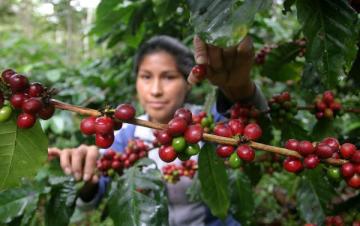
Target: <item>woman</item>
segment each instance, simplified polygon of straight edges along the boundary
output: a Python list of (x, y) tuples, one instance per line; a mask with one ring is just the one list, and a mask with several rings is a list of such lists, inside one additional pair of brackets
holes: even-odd
[[(191, 84), (199, 83), (199, 78), (190, 72), (194, 64), (193, 53), (176, 39), (166, 36), (159, 36), (151, 39), (142, 46), (135, 58), (134, 71), (136, 78), (136, 87), (138, 99), (146, 114), (139, 118), (165, 124), (169, 122), (177, 109), (183, 107), (187, 93), (191, 88)], [(216, 108), (218, 112), (225, 113), (234, 102), (241, 101), (254, 104), (261, 109), (266, 108), (266, 101), (256, 87), (250, 77), (253, 56), (251, 39), (247, 37), (236, 47), (223, 49), (205, 44), (196, 36), (194, 39), (195, 55), (196, 64), (205, 64), (207, 68), (206, 78), (218, 87)], [(92, 206), (100, 199), (106, 183), (102, 178), (99, 183), (99, 178), (93, 173), (96, 166), (96, 161), (99, 156), (99, 151), (96, 147), (83, 145), (74, 149), (65, 149), (61, 151), (57, 149), (49, 149), (49, 155), (60, 156), (61, 166), (66, 174), (72, 174), (76, 179), (87, 181), (86, 186), (81, 190), (78, 204), (83, 207)], [(221, 225), (220, 221), (210, 216), (206, 207), (201, 203), (188, 203), (185, 193), (187, 188), (192, 181), (184, 176), (176, 185), (167, 184), (169, 203), (169, 225)], [(111, 149), (122, 152), (129, 138), (136, 137), (151, 143), (154, 138), (152, 129), (125, 124), (121, 130), (115, 133), (115, 141)], [(159, 169), (167, 163), (160, 160), (157, 149), (149, 152), (149, 158), (154, 159)], [(234, 219), (228, 217), (226, 225), (239, 225)], [(197, 109), (192, 106), (188, 106), (193, 111)]]

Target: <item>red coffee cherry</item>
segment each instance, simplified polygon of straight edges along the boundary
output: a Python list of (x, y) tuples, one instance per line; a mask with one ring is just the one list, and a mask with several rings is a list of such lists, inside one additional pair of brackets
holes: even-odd
[(113, 160), (114, 156), (115, 158), (116, 152), (114, 150), (110, 149), (108, 150), (104, 153), (103, 158), (107, 159), (108, 160)]
[(1, 75), (5, 83), (8, 84), (10, 83), (10, 77), (14, 75), (15, 74), (17, 73), (13, 70), (11, 69), (7, 69), (3, 71)]
[(333, 149), (328, 145), (324, 143), (319, 143), (316, 148), (315, 154), (320, 158), (324, 159), (332, 157), (333, 153)]
[(343, 226), (344, 224), (344, 222), (341, 216), (337, 215), (335, 216), (333, 216), (332, 221), (332, 223), (336, 226)]
[(43, 88), (42, 84), (38, 83), (31, 83), (28, 90), (28, 93), (30, 97), (40, 97), (44, 90), (44, 86)]
[(202, 64), (197, 64), (199, 65), (195, 65), (192, 69), (192, 71), (191, 71), (193, 75), (195, 75), (198, 79), (202, 80), (206, 75), (206, 65)]
[(13, 94), (10, 98), (10, 102), (12, 106), (16, 109), (21, 109), (22, 107), (23, 102), (27, 99), (28, 99), (28, 95), (24, 93), (17, 93)]
[(255, 156), (255, 151), (249, 146), (245, 144), (243, 145), (238, 146), (236, 150), (239, 157), (240, 158), (247, 162), (250, 162), (254, 160)]
[(186, 130), (184, 136), (185, 139), (187, 143), (192, 144), (198, 143), (202, 139), (203, 135), (203, 128), (199, 125), (190, 125)]
[(326, 138), (321, 142), (324, 143), (325, 143), (330, 146), (333, 150), (333, 152), (338, 152), (339, 150), (340, 145), (339, 141), (336, 138), (330, 137)]
[(113, 143), (114, 139), (114, 135), (113, 133), (105, 134), (97, 133), (95, 137), (95, 143), (98, 147), (103, 148), (110, 148)]
[(17, 119), (17, 125), (20, 129), (21, 128), (25, 129), (33, 127), (36, 121), (36, 117), (34, 115), (26, 113), (20, 113)]
[(320, 162), (319, 158), (317, 158), (319, 157), (313, 154), (309, 155), (304, 158), (304, 164), (305, 168), (312, 169), (316, 168), (317, 166)]
[(162, 161), (167, 162), (171, 162), (175, 160), (177, 156), (177, 154), (175, 150), (172, 146), (161, 146), (159, 149), (159, 156)]
[(216, 152), (218, 156), (222, 158), (226, 158), (230, 156), (234, 151), (234, 147), (229, 145), (218, 145), (216, 149)]
[(233, 136), (238, 135), (242, 135), (243, 133), (244, 128), (244, 124), (238, 119), (231, 119), (228, 123), (228, 125), (230, 128), (233, 135)]
[(111, 164), (111, 168), (115, 170), (118, 170), (122, 168), (122, 163), (119, 161), (113, 161)]
[(162, 130), (160, 131), (159, 131), (156, 137), (158, 141), (161, 145), (167, 145), (171, 144), (172, 138), (172, 136), (166, 131), (168, 130)]
[(40, 118), (44, 120), (46, 120), (50, 119), (53, 115), (55, 111), (55, 109), (54, 105), (50, 103), (50, 104), (47, 105), (42, 108), (38, 114), (39, 118)]
[(353, 164), (351, 163), (346, 163), (342, 165), (341, 168), (341, 172), (344, 177), (352, 177), (355, 173), (355, 168)]
[(354, 174), (351, 178), (347, 179), (347, 183), (350, 187), (358, 189), (359, 187), (360, 189), (360, 175), (358, 174)]
[(284, 160), (283, 165), (284, 169), (288, 171), (289, 172), (295, 173), (300, 172), (303, 168), (303, 166), (300, 160), (300, 159), (289, 156)]
[(35, 115), (43, 108), (43, 103), (39, 99), (32, 97), (33, 98), (25, 99), (22, 105), (22, 108), (23, 112)]
[(116, 109), (114, 114), (115, 118), (119, 119), (124, 121), (133, 119), (135, 117), (136, 111), (134, 107), (132, 105), (128, 104), (120, 104)]
[(285, 144), (285, 148), (289, 149), (290, 150), (298, 151), (299, 143), (300, 142), (295, 139), (289, 139)]
[(317, 101), (316, 103), (316, 107), (318, 111), (323, 112), (324, 112), (327, 107), (326, 103), (322, 101)]
[(354, 164), (355, 172), (355, 173), (360, 174), (360, 164)]
[(217, 124), (214, 128), (214, 134), (219, 136), (228, 137), (232, 137), (233, 134), (232, 133), (230, 127), (222, 123)]
[(96, 117), (92, 116), (82, 119), (80, 126), (80, 129), (83, 134), (88, 135), (92, 135), (96, 133), (95, 125)]
[(314, 148), (312, 143), (308, 141), (300, 141), (298, 147), (298, 151), (301, 155), (306, 156), (310, 154), (314, 153), (315, 149), (316, 148)]
[(260, 126), (258, 124), (254, 123), (249, 123), (245, 128), (243, 133), (246, 138), (250, 140), (255, 140), (259, 139), (262, 135), (262, 130)]
[(101, 117), (96, 118), (95, 123), (95, 129), (96, 133), (105, 134), (112, 134), (114, 130), (114, 123), (111, 117), (103, 116)]
[(13, 93), (20, 92), (28, 88), (29, 87), (29, 83), (28, 79), (24, 75), (16, 74), (12, 76), (11, 76), (9, 80), (10, 87)]
[(340, 152), (343, 158), (344, 157), (346, 159), (350, 159), (352, 155), (356, 152), (356, 146), (350, 143), (345, 143), (341, 145)]
[(325, 103), (330, 104), (334, 101), (334, 94), (330, 91), (325, 91), (323, 94), (323, 95), (322, 99)]
[(174, 115), (174, 118), (178, 118), (177, 117), (185, 119), (185, 120), (189, 126), (192, 122), (192, 114), (190, 110), (185, 108), (181, 108), (177, 110), (176, 111)]
[(360, 151), (358, 150), (356, 151), (355, 151), (350, 160), (350, 161), (354, 163), (358, 163), (359, 165), (360, 161)]
[(187, 127), (187, 123), (185, 119), (181, 118), (173, 118), (168, 124), (168, 132), (173, 136), (177, 136), (181, 135), (186, 131)]
[(330, 104), (330, 108), (334, 111), (338, 111), (341, 110), (342, 106), (341, 103), (337, 102), (333, 101), (335, 102), (333, 102)]

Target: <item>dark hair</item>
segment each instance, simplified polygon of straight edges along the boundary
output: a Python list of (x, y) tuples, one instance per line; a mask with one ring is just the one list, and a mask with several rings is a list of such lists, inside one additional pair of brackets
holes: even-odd
[(154, 53), (164, 51), (173, 56), (176, 62), (178, 69), (182, 74), (186, 78), (190, 72), (195, 63), (192, 51), (183, 44), (179, 40), (169, 36), (162, 35), (160, 36), (156, 36), (150, 39), (143, 44), (140, 48), (135, 56), (134, 61), (133, 73), (136, 77), (137, 71), (138, 73), (139, 66), (145, 56)]

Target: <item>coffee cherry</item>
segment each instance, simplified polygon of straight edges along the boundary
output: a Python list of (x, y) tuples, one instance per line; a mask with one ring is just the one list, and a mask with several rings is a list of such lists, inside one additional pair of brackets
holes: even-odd
[(121, 129), (123, 124), (122, 123), (122, 122), (116, 119), (113, 119), (114, 125), (114, 130), (120, 130)]
[(192, 114), (190, 110), (185, 108), (181, 108), (177, 110), (174, 115), (174, 118), (178, 118), (177, 117), (185, 119), (186, 123), (190, 125), (192, 122)]
[(330, 146), (333, 150), (333, 152), (338, 152), (340, 147), (340, 143), (339, 142), (336, 138), (330, 137), (326, 138), (321, 142), (324, 143), (325, 143)]
[(354, 163), (358, 163), (359, 165), (360, 161), (360, 151), (358, 150), (356, 151), (355, 151), (350, 160), (350, 161)]
[(172, 142), (172, 138), (170, 134), (166, 131), (168, 130), (161, 130), (163, 131), (159, 131), (156, 137), (158, 141), (161, 145), (168, 145)]
[(342, 165), (341, 168), (341, 172), (344, 177), (352, 177), (355, 173), (355, 169), (353, 164), (351, 163), (346, 163)]
[(328, 104), (331, 104), (334, 100), (334, 94), (330, 91), (325, 91), (323, 94), (322, 101), (323, 101)]
[(228, 123), (228, 125), (230, 128), (233, 136), (238, 135), (242, 135), (243, 133), (244, 128), (244, 124), (238, 119), (231, 119)]
[(298, 158), (291, 157), (289, 156), (284, 160), (283, 165), (284, 169), (288, 171), (288, 172), (292, 172), (295, 173), (300, 172), (303, 168), (303, 166), (301, 162)]
[(34, 115), (26, 113), (21, 113), (18, 115), (17, 122), (17, 126), (24, 129), (33, 127), (36, 121), (36, 119)]
[(22, 108), (23, 112), (30, 114), (36, 115), (43, 107), (43, 104), (39, 99), (35, 98), (32, 97), (32, 98), (27, 99), (23, 101)]
[(247, 162), (250, 162), (254, 160), (255, 156), (255, 151), (249, 146), (245, 144), (237, 147), (236, 151), (238, 156), (243, 160)]
[(13, 94), (10, 98), (10, 102), (12, 106), (16, 109), (21, 109), (22, 107), (22, 105), (27, 98), (28, 100), (28, 95), (24, 93), (17, 93)]
[(258, 124), (254, 123), (249, 123), (245, 128), (243, 133), (246, 138), (250, 140), (255, 140), (259, 139), (262, 135), (262, 130)]
[(44, 90), (44, 87), (39, 83), (31, 83), (29, 87), (28, 93), (30, 97), (40, 97)]
[(194, 76), (195, 76), (200, 80), (204, 79), (204, 78), (206, 75), (206, 65), (202, 64), (197, 64), (199, 65), (195, 65), (192, 69), (192, 71), (191, 71)]
[(111, 117), (103, 116), (101, 117), (96, 118), (95, 123), (95, 129), (96, 133), (103, 134), (112, 134), (114, 129), (114, 123)]
[(122, 163), (119, 161), (113, 161), (111, 165), (111, 168), (115, 170), (118, 170), (122, 168)]
[(300, 142), (294, 139), (289, 139), (285, 144), (285, 148), (289, 149), (290, 150), (298, 151), (299, 143)]
[(6, 105), (1, 108), (0, 109), (0, 122), (4, 122), (8, 120), (11, 116), (12, 112), (12, 108), (10, 106)]
[(348, 179), (347, 178), (347, 183), (350, 187), (354, 188), (358, 189), (356, 188), (360, 188), (360, 175), (358, 174), (354, 174), (353, 176)]
[(108, 150), (104, 153), (103, 158), (107, 159), (108, 160), (113, 160), (114, 156), (115, 158), (116, 152), (114, 150), (110, 149)]
[(96, 133), (95, 138), (95, 143), (98, 147), (103, 148), (110, 148), (114, 141), (114, 135), (115, 134), (111, 133), (106, 134)]
[(55, 109), (54, 105), (50, 103), (50, 104), (47, 105), (42, 108), (38, 114), (39, 118), (40, 118), (44, 120), (46, 120), (50, 119), (53, 115), (55, 111)]
[(322, 101), (318, 101), (314, 104), (316, 105), (316, 109), (321, 112), (324, 112), (327, 107), (326, 103)]
[(229, 159), (229, 163), (230, 167), (234, 169), (239, 168), (241, 164), (241, 160), (236, 152), (235, 152), (231, 154)]
[(222, 123), (220, 123), (216, 125), (214, 129), (214, 134), (219, 136), (228, 137), (232, 137), (233, 134), (232, 133), (230, 127), (229, 127), (226, 125)]
[(80, 129), (83, 134), (87, 135), (91, 135), (95, 134), (96, 131), (95, 126), (96, 117), (92, 116), (82, 119), (80, 126)]
[(14, 75), (15, 74), (17, 73), (11, 69), (7, 69), (3, 71), (1, 75), (5, 83), (8, 84), (10, 83), (10, 77)]
[(327, 108), (326, 108), (324, 112), (324, 118), (333, 119), (334, 118), (334, 114), (332, 110), (333, 109)]
[(335, 101), (330, 104), (330, 109), (331, 109), (336, 112), (337, 111), (341, 110), (342, 105), (340, 104), (342, 103), (336, 102)]
[(324, 143), (319, 143), (316, 148), (315, 153), (319, 158), (323, 158), (324, 159), (332, 157), (333, 153), (333, 149), (328, 145)]
[(0, 108), (2, 108), (4, 104), (5, 100), (3, 93), (0, 91)]
[(307, 156), (304, 158), (304, 167), (309, 169), (313, 169), (317, 167), (317, 166), (320, 162), (319, 158), (316, 155), (312, 154)]
[(198, 154), (200, 151), (200, 147), (196, 142), (195, 144), (191, 144), (187, 145), (186, 150), (185, 148), (185, 153), (190, 156)]
[(336, 226), (343, 226), (344, 224), (342, 217), (338, 215), (334, 216), (333, 215), (332, 223)]
[(16, 74), (12, 76), (11, 76), (9, 80), (10, 87), (13, 93), (20, 92), (28, 88), (29, 87), (29, 83), (28, 79), (24, 75)]
[(192, 157), (185, 152), (178, 152), (177, 154), (179, 155), (177, 156), (179, 160), (184, 161), (186, 161), (190, 159)]
[(313, 153), (315, 150), (312, 143), (308, 141), (300, 141), (298, 147), (298, 151), (301, 155), (306, 156)]
[(218, 145), (216, 149), (216, 152), (219, 157), (225, 158), (230, 156), (234, 151), (234, 147), (229, 145)]
[(128, 104), (120, 104), (116, 109), (114, 114), (115, 118), (116, 118), (123, 121), (130, 120), (134, 118), (135, 117), (136, 111), (134, 107), (132, 105)]
[(187, 143), (192, 144), (198, 143), (202, 139), (203, 135), (203, 130), (201, 126), (199, 125), (190, 125), (186, 130), (184, 136), (185, 139)]
[(352, 155), (356, 152), (356, 146), (350, 143), (345, 143), (341, 145), (340, 152), (343, 158), (344, 157), (346, 159), (350, 159)]
[(184, 151), (187, 145), (186, 146), (186, 142), (184, 138), (185, 137), (180, 137), (182, 136), (174, 138), (173, 137), (172, 144), (172, 145), (176, 152), (180, 152)]
[(327, 174), (330, 179), (336, 182), (340, 181), (341, 177), (340, 169), (336, 167), (329, 167), (327, 171)]
[(173, 136), (177, 136), (181, 135), (186, 131), (187, 127), (187, 123), (185, 119), (181, 118), (173, 118), (168, 124), (168, 132)]
[(177, 154), (175, 150), (172, 146), (161, 146), (159, 149), (159, 156), (162, 161), (167, 162), (171, 162), (175, 160), (177, 156)]

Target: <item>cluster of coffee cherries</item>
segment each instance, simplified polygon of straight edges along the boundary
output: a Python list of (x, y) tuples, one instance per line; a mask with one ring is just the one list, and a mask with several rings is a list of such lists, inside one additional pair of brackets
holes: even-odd
[(345, 143), (341, 145), (337, 139), (332, 137), (324, 138), (320, 143), (313, 143), (309, 141), (300, 141), (293, 139), (288, 140), (285, 144), (285, 148), (296, 151), (304, 157), (303, 161), (300, 159), (295, 157), (289, 156), (284, 160), (283, 165), (284, 169), (290, 172), (297, 173), (303, 170), (304, 166), (307, 169), (312, 169), (316, 168), (319, 163), (321, 159), (336, 158), (334, 159), (344, 158), (350, 161), (341, 166), (341, 173), (344, 178), (349, 186), (355, 188), (360, 188), (360, 150), (358, 150), (354, 144), (349, 143)]
[[(5, 121), (11, 116), (13, 109), (19, 110), (20, 112), (17, 118), (17, 126), (24, 129), (33, 127), (36, 122), (37, 118), (45, 120), (51, 118), (54, 113), (55, 109), (54, 105), (50, 101), (50, 97), (51, 91), (39, 83), (30, 83), (27, 77), (21, 74), (17, 74), (13, 69), (7, 69), (2, 72), (0, 81), (3, 92), (0, 89), (0, 121)], [(5, 99), (9, 100), (10, 104), (5, 104)]]
[(103, 148), (109, 148), (113, 144), (114, 140), (114, 130), (119, 130), (122, 126), (122, 122), (130, 120), (134, 118), (136, 113), (135, 109), (132, 105), (128, 104), (120, 104), (115, 110), (114, 115), (106, 114), (98, 117), (92, 116), (84, 118), (81, 122), (80, 127), (81, 132), (85, 135), (95, 135), (95, 143), (98, 147)]
[(305, 55), (306, 49), (306, 40), (305, 38), (301, 38), (294, 41), (294, 43), (298, 45), (300, 48), (298, 55), (299, 57), (303, 57)]
[(280, 94), (276, 95), (273, 96), (268, 102), (268, 104), (270, 108), (270, 113), (272, 117), (272, 118), (277, 120), (281, 123), (287, 120), (292, 120), (297, 113), (297, 101), (292, 99), (290, 93), (285, 91)]
[(105, 176), (111, 175), (111, 172), (114, 171), (121, 175), (124, 169), (129, 168), (134, 165), (136, 161), (142, 158), (147, 157), (150, 149), (148, 145), (145, 144), (142, 140), (138, 139), (132, 139), (134, 140), (129, 140), (128, 145), (122, 153), (115, 151), (111, 149), (106, 150), (102, 157), (97, 161), (97, 169)]
[(213, 117), (211, 114), (207, 114), (206, 112), (202, 111), (197, 114), (193, 114), (192, 120), (194, 124), (200, 124), (203, 129), (205, 133), (210, 133), (214, 130), (215, 124)]
[(345, 221), (342, 216), (338, 215), (334, 215), (336, 216), (327, 216), (325, 220), (325, 226), (342, 226), (349, 225), (346, 223), (350, 223), (352, 221), (352, 226), (360, 226), (360, 218), (359, 220), (350, 220), (350, 222), (345, 222)]
[(256, 122), (261, 113), (260, 111), (253, 106), (251, 105), (246, 105), (239, 103), (235, 103), (230, 109), (230, 118), (233, 119), (238, 119), (242, 121), (244, 123), (252, 122)]
[(335, 99), (334, 95), (332, 91), (325, 91), (322, 95), (318, 95), (315, 100), (314, 105), (315, 105), (314, 109), (314, 113), (316, 117), (318, 120), (325, 119), (334, 119), (335, 116), (339, 114), (342, 107), (342, 106), (339, 100)]
[(265, 45), (264, 47), (260, 49), (260, 51), (256, 54), (255, 59), (255, 63), (259, 65), (261, 65), (265, 63), (267, 55), (271, 52), (272, 49), (277, 48), (277, 45)]
[(202, 140), (203, 134), (203, 129), (200, 124), (197, 124), (192, 121), (192, 115), (191, 111), (185, 108), (179, 108), (175, 113), (173, 119), (169, 121), (166, 129), (162, 130), (158, 130), (154, 131), (155, 140), (154, 143), (160, 145), (159, 152), (159, 157), (165, 162), (171, 162), (178, 158), (183, 161), (188, 160), (192, 156), (198, 154), (200, 150), (200, 147), (198, 143)]
[(181, 176), (185, 176), (191, 178), (193, 178), (195, 174), (198, 167), (197, 163), (195, 160), (189, 159), (191, 160), (184, 161), (180, 164), (182, 165), (174, 164), (168, 164), (162, 167), (163, 176), (165, 180), (169, 183), (175, 183), (179, 181)]

